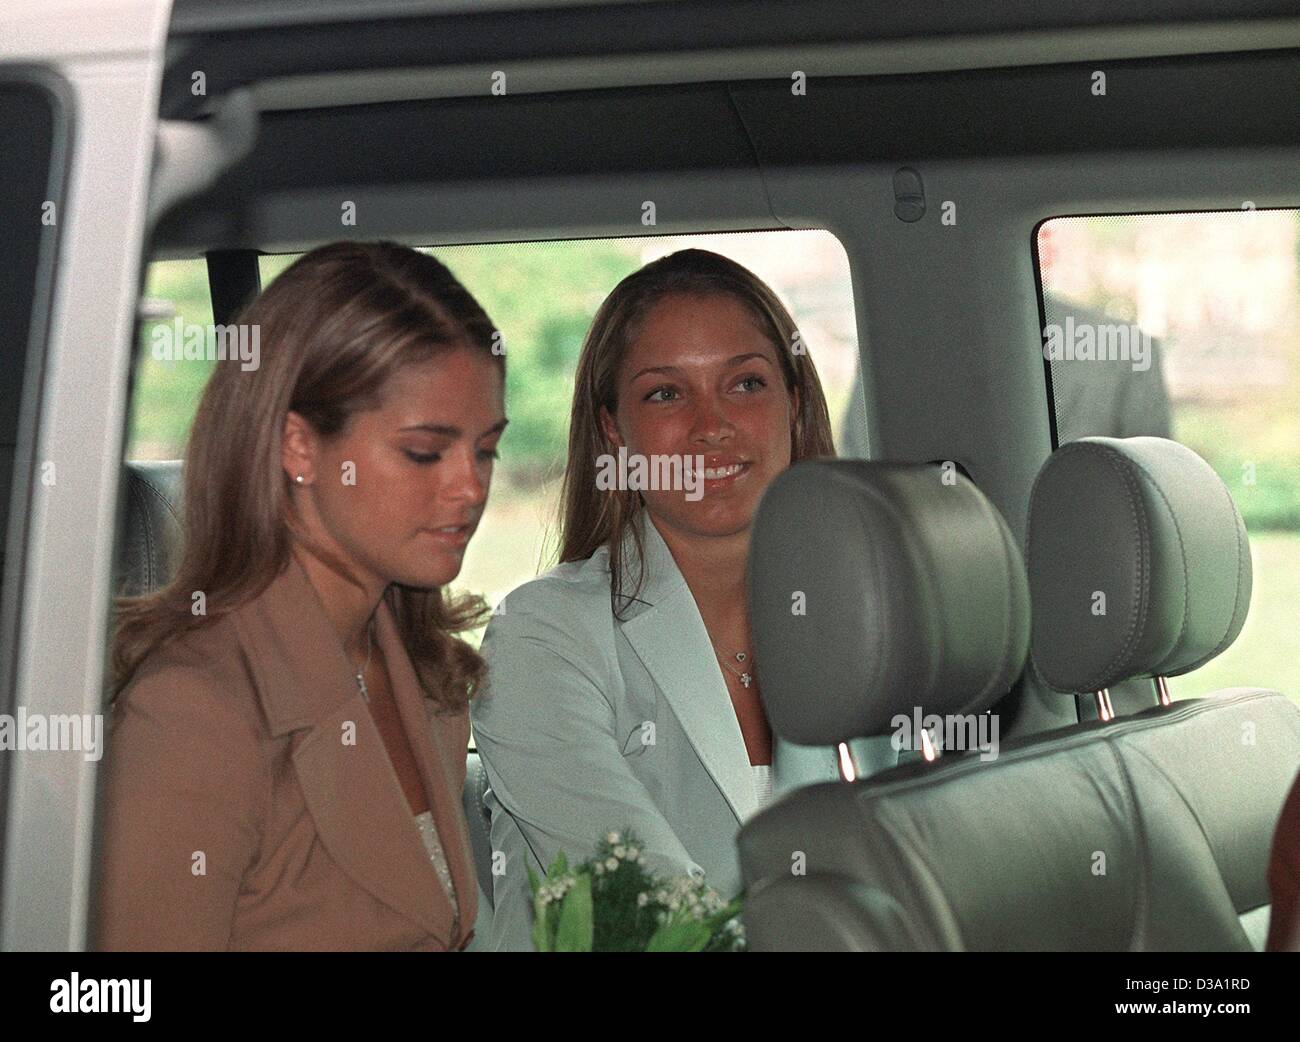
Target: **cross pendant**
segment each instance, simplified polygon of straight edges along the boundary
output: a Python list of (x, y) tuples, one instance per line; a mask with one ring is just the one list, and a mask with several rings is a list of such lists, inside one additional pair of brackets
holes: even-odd
[(751, 685), (753, 679), (751, 674), (747, 672), (740, 674), (740, 679), (744, 687), (747, 688)]

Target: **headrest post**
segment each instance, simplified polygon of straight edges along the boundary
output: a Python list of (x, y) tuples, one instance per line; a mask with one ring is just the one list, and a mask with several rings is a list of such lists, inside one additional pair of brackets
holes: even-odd
[(920, 729), (921, 751), (926, 762), (932, 762), (939, 758), (940, 753), (938, 749), (931, 738), (929, 731), (924, 727)]
[(1172, 701), (1166, 679), (1162, 674), (1155, 677), (1156, 686), (1160, 705), (1167, 707), (1171, 705)]
[(842, 780), (849, 782), (855, 781), (858, 773), (851, 749), (847, 742), (841, 742), (837, 745), (839, 769)]
[(1114, 711), (1109, 697), (1108, 690), (1104, 688), (1094, 693), (1095, 700), (1098, 714), (1098, 718), (1104, 722), (1108, 722), (1114, 718)]

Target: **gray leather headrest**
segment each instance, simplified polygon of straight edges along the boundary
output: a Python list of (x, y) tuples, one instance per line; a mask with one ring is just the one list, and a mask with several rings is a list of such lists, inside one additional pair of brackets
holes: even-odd
[(117, 562), (116, 589), (119, 594), (140, 595), (154, 591), (169, 582), (178, 557), (183, 534), (180, 519), (182, 461), (129, 461), (124, 464), (124, 529)]
[(1244, 523), (1226, 487), (1207, 463), (1189, 449), (1171, 440), (1148, 437), (1121, 439), (1094, 437), (1067, 443), (1046, 461), (1032, 489), (1028, 521), (1027, 559), (1033, 606), (1032, 650), (1035, 663), (1049, 686), (1063, 692), (1099, 691), (1129, 677), (1174, 676), (1194, 670), (1226, 649), (1240, 632), (1248, 610), (1252, 581), (1250, 550)]
[(770, 722), (779, 735), (797, 744), (824, 745), (890, 733), (894, 715), (978, 713), (1014, 684), (1025, 661), (1029, 632), (1028, 592), (1020, 553), (1001, 515), (969, 480), (955, 471), (934, 465), (837, 460), (800, 463), (782, 474), (766, 491), (756, 517), (749, 556), (749, 592), (757, 671)]

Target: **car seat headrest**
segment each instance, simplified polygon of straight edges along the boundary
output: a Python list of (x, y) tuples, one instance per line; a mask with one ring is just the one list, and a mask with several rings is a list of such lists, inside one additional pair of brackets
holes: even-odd
[(776, 733), (797, 744), (824, 745), (889, 733), (894, 715), (969, 713), (983, 711), (1016, 681), (1024, 665), (1029, 635), (1029, 598), (1021, 555), (1000, 513), (968, 479), (950, 466), (831, 460), (799, 463), (779, 476), (766, 492), (758, 510), (749, 552), (749, 593), (757, 672), (770, 721)]
[(1152, 437), (1122, 439), (1094, 437), (1069, 442), (1050, 456), (1033, 485), (1028, 519), (1027, 564), (1033, 605), (1032, 654), (1040, 673), (1053, 689), (1069, 692), (1098, 692), (1131, 677), (1175, 676), (1194, 670), (1224, 651), (1240, 632), (1248, 611), (1252, 582), (1251, 556), (1244, 522), (1224, 483), (1203, 459), (1178, 442)]

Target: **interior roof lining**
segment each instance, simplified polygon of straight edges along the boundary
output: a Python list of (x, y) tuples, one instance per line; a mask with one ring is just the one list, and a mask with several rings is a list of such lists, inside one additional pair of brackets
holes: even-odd
[(884, 2), (846, 4), (838, 0), (691, 0), (689, 6), (675, 0), (555, 7), (489, 5), (448, 14), (445, 3), (402, 2), (369, 9), (359, 0), (338, 0), (308, 14), (288, 15), (293, 6), (270, 1), (255, 8), (246, 0), (203, 0), (203, 6), (177, 0), (169, 40), (193, 44), (185, 58), (170, 62), (164, 74), (162, 109), (166, 116), (193, 116), (202, 110), (206, 98), (191, 94), (192, 71), (204, 70), (211, 93), (220, 93), (271, 78), (316, 73), (466, 64), (505, 65), (561, 57), (591, 58), (615, 53), (649, 63), (680, 52), (707, 51), (720, 58), (737, 49), (774, 48), (793, 53), (804, 46), (1118, 27), (1132, 31), (1189, 23), (1226, 28), (1228, 23), (1296, 17), (1291, 0), (1102, 0), (1065, 5), (1056, 0), (1019, 0), (1014, 4), (955, 4), (942, 0), (916, 0), (906, 5)]
[(265, 113), (254, 152), (203, 197), (228, 209), (271, 191), (340, 185), (352, 189), (417, 182), (503, 181), (524, 178), (643, 175), (657, 171), (687, 171), (1019, 155), (1086, 154), (1111, 149), (1286, 146), (1300, 143), (1300, 51), (1286, 50), (1187, 58), (1141, 59), (1107, 66), (1107, 95), (1094, 97), (1090, 63), (886, 77), (825, 78), (806, 96), (793, 96), (787, 82), (710, 83), (535, 96), (458, 98)]
[(1300, 48), (1300, 18), (1207, 23), (1022, 32), (959, 38), (890, 40), (726, 51), (686, 51), (663, 55), (612, 55), (505, 62), (323, 72), (273, 77), (252, 84), (257, 106), (264, 111), (479, 96), (489, 93), (495, 75), (504, 73), (510, 94), (547, 94), (567, 91), (711, 82), (773, 80), (775, 70), (788, 79), (796, 69), (812, 78), (915, 74), (1040, 65)]

